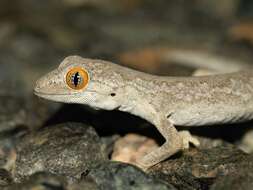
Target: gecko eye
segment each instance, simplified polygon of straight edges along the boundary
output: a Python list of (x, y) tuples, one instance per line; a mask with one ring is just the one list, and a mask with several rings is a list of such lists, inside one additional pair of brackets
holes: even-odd
[(68, 72), (66, 76), (66, 82), (68, 86), (72, 89), (76, 90), (80, 90), (84, 88), (88, 84), (89, 80), (89, 76), (87, 72), (83, 69), (79, 67), (75, 67), (77, 68), (73, 68), (69, 71)]

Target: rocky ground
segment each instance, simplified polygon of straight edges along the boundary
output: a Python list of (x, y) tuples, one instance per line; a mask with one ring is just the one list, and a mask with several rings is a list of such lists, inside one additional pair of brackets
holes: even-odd
[(65, 56), (75, 54), (85, 57), (98, 58), (109, 60), (148, 72), (163, 75), (191, 75), (195, 68), (183, 67), (176, 64), (167, 65), (159, 57), (166, 48), (191, 49), (195, 51), (203, 50), (241, 61), (252, 61), (253, 29), (252, 15), (253, 5), (251, 1), (243, 0), (207, 0), (203, 1), (173, 0), (146, 1), (142, 0), (63, 0), (59, 1), (53, 0), (34, 1), (30, 0), (17, 0), (13, 1), (1, 0), (0, 6), (0, 190), (68, 190), (99, 189), (106, 190), (133, 189), (158, 190), (162, 189), (181, 190), (226, 190), (249, 190), (253, 188), (253, 156), (244, 152), (252, 152), (249, 145), (252, 139), (248, 132), (253, 125), (252, 121), (244, 124), (197, 128), (190, 131), (201, 140), (201, 145), (198, 149), (193, 147), (153, 167), (145, 172), (131, 164), (137, 157), (162, 143), (162, 138), (153, 126), (145, 121), (129, 114), (116, 111), (95, 111), (79, 105), (66, 105), (42, 100), (34, 96), (32, 90), (35, 82), (40, 76), (56, 67)]

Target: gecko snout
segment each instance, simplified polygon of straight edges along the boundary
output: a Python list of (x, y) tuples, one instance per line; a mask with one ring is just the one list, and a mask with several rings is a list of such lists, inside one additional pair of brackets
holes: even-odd
[(43, 86), (46, 86), (42, 84), (44, 84), (44, 83), (42, 79), (41, 78), (37, 80), (34, 87), (34, 93), (37, 94), (42, 93), (43, 89)]
[(63, 80), (59, 76), (56, 71), (54, 71), (37, 80), (34, 87), (34, 92), (36, 95), (41, 94), (55, 94), (59, 93), (61, 88), (62, 88), (63, 84)]

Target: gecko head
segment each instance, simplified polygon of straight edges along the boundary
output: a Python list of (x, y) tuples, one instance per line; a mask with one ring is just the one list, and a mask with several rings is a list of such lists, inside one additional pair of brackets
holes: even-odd
[(122, 79), (121, 77), (113, 72), (115, 64), (108, 62), (100, 60), (91, 59), (87, 59), (77, 56), (69, 56), (62, 61), (58, 68), (50, 72), (39, 79), (36, 83), (34, 90), (35, 95), (47, 99), (59, 102), (84, 104), (92, 107), (96, 109), (105, 109), (110, 110), (118, 108), (120, 106), (119, 104), (118, 93), (120, 93), (120, 82)]

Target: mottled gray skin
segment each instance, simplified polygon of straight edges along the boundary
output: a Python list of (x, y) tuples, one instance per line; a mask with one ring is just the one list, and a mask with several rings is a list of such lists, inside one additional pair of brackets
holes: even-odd
[[(57, 69), (49, 73), (37, 81), (36, 86), (34, 90), (36, 95), (50, 100), (68, 103), (73, 103), (84, 104), (96, 109), (102, 109), (111, 110), (116, 109), (140, 116), (156, 126), (159, 131), (167, 141), (161, 147), (145, 156), (137, 164), (143, 168), (147, 168), (165, 159), (183, 149), (188, 148), (190, 142), (198, 146), (198, 141), (185, 131), (177, 131), (174, 125), (191, 126), (197, 126), (215, 124), (239, 122), (252, 119), (253, 117), (253, 71), (241, 71), (233, 73), (198, 77), (164, 77), (147, 74), (101, 60), (85, 59), (78, 56), (68, 56), (60, 65)], [(82, 90), (74, 90), (69, 88), (65, 81), (66, 73), (72, 68), (79, 66), (86, 70), (89, 74), (90, 79), (86, 88)], [(114, 92), (115, 96), (111, 95)]]

